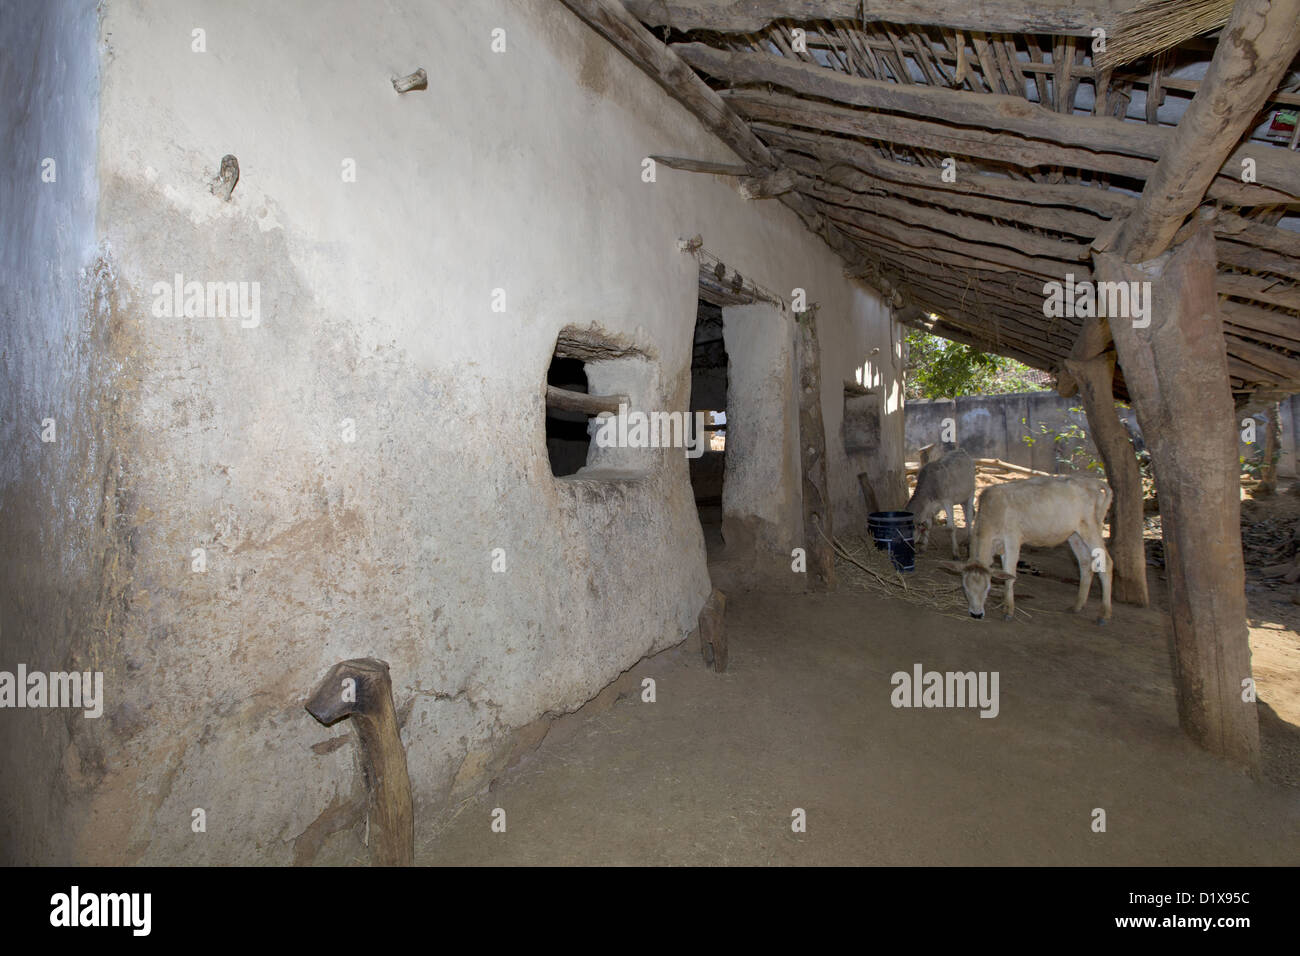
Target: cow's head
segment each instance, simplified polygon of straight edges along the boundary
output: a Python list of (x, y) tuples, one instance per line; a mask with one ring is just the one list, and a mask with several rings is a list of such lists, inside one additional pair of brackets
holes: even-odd
[(926, 550), (931, 532), (934, 526), (939, 510), (938, 506), (928, 505), (917, 510), (913, 511), (914, 504), (910, 502), (905, 510), (913, 512), (914, 544), (918, 553)]
[(994, 570), (975, 560), (964, 563), (952, 561), (941, 562), (940, 566), (947, 572), (960, 575), (962, 579), (962, 587), (968, 602), (969, 614), (976, 619), (983, 619), (985, 611), (985, 603), (993, 581), (1003, 582), (1014, 580), (1015, 574), (1002, 570)]

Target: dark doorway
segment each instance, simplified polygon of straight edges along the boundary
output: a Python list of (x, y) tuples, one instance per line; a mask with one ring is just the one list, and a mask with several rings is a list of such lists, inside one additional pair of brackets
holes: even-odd
[(722, 308), (700, 299), (697, 306), (697, 319), (694, 331), (690, 411), (704, 411), (708, 439), (704, 454), (689, 461), (691, 481), (707, 548), (711, 555), (722, 549), (723, 543), (721, 534), (723, 489), (725, 477), (726, 435), (726, 407), (728, 384), (728, 359), (724, 343)]

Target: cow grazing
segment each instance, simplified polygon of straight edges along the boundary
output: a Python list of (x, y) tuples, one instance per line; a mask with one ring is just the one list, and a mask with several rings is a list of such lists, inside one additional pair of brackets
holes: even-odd
[(915, 490), (904, 509), (914, 515), (917, 551), (923, 551), (928, 543), (930, 530), (940, 510), (946, 511), (952, 539), (952, 554), (954, 558), (960, 557), (957, 536), (955, 506), (962, 503), (968, 534), (972, 526), (975, 510), (975, 463), (964, 451), (954, 450), (939, 458), (923, 464), (919, 472)]
[[(1081, 612), (1088, 598), (1095, 561), (1102, 587), (1102, 614), (1097, 624), (1106, 624), (1111, 615), (1111, 591), (1113, 564), (1104, 543), (1102, 526), (1114, 494), (1105, 482), (1089, 474), (1064, 477), (1039, 477), (1019, 480), (986, 488), (981, 495), (970, 550), (969, 562), (943, 562), (943, 569), (961, 576), (971, 616), (978, 619), (984, 617), (984, 606), (992, 581), (1005, 581), (1005, 620), (1013, 619), (1015, 570), (1022, 545), (1048, 548), (1068, 541), (1079, 566), (1080, 584), (1074, 612)], [(994, 554), (1001, 554), (1002, 571), (992, 570)]]

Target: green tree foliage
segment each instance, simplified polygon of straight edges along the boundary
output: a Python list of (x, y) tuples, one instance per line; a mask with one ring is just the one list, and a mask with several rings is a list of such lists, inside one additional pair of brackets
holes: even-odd
[(945, 339), (919, 329), (910, 329), (907, 335), (908, 356), (905, 397), (911, 399), (943, 399), (975, 394), (999, 394), (1041, 390), (1045, 387), (1029, 379), (1030, 368), (1015, 360), (982, 352), (970, 346)]
[(1025, 417), (1020, 418), (1021, 425), (1031, 433), (1022, 436), (1021, 441), (1032, 449), (1040, 439), (1052, 442), (1056, 462), (1063, 467), (1057, 471), (1063, 473), (1090, 470), (1105, 478), (1105, 464), (1088, 449), (1088, 435), (1076, 419), (1085, 418), (1085, 409), (1081, 406), (1074, 406), (1069, 409), (1074, 418), (1061, 428), (1052, 431), (1046, 423), (1038, 423), (1039, 436), (1034, 436)]

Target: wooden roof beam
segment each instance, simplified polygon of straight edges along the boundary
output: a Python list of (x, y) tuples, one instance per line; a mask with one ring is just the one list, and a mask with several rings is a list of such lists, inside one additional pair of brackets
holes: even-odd
[[(1017, 271), (1052, 279), (1071, 271), (1080, 279), (1090, 277), (1092, 272), (1091, 265), (1087, 260), (1069, 262), (1024, 254), (1003, 244), (993, 244), (956, 238), (937, 227), (905, 224), (889, 218), (861, 211), (815, 202), (816, 208), (851, 235), (861, 234), (867, 242), (875, 241), (877, 235), (917, 250), (938, 249), (969, 257), (971, 267), (981, 267), (996, 271)], [(1004, 227), (989, 226), (1007, 234), (1017, 234), (1017, 230)]]
[(1022, 279), (1041, 284), (1044, 280), (1037, 276), (1030, 276), (1002, 264), (973, 259), (969, 255), (940, 249), (919, 247), (874, 234), (861, 240), (869, 249), (868, 258), (877, 256), (884, 250), (891, 250), (904, 257), (967, 271), (975, 270), (982, 274), (1002, 275), (1012, 282)]
[(1215, 247), (1217, 260), (1221, 263), (1238, 268), (1261, 272), (1271, 272), (1290, 279), (1300, 275), (1300, 260), (1264, 251), (1236, 241), (1219, 239)]
[(1071, 242), (1039, 235), (1011, 226), (999, 225), (985, 219), (951, 213), (934, 206), (879, 196), (851, 193), (845, 196), (843, 191), (813, 186), (805, 192), (818, 203), (823, 212), (833, 218), (840, 218), (832, 209), (840, 209), (843, 213), (861, 212), (896, 220), (905, 225), (912, 225), (935, 230), (947, 235), (972, 242), (1000, 246), (1032, 256), (1062, 260), (1068, 263), (1089, 261), (1088, 243)]
[(1114, 241), (1101, 243), (1098, 250), (1112, 249), (1129, 263), (1152, 260), (1168, 249), (1184, 221), (1204, 199), (1225, 162), (1253, 124), (1260, 108), (1279, 82), (1300, 48), (1300, 0), (1238, 0), (1228, 26), (1224, 29), (1199, 90), (1174, 131), (1173, 138), (1146, 183), (1137, 207), (1124, 221)]
[(1131, 210), (1137, 201), (1134, 197), (1093, 187), (1064, 184), (1040, 184), (1017, 181), (974, 171), (961, 171), (955, 183), (942, 182), (940, 170), (920, 167), (881, 158), (865, 143), (808, 131), (755, 123), (753, 130), (774, 148), (810, 153), (825, 163), (841, 163), (884, 181), (904, 183), (943, 193), (960, 193), (973, 196), (987, 196), (1035, 205), (1075, 207), (1089, 211), (1101, 217), (1110, 218)]
[[(768, 84), (788, 89), (799, 95), (825, 98), (847, 106), (891, 111), (910, 116), (1017, 135), (1095, 153), (1111, 153), (1151, 160), (1160, 158), (1171, 146), (1175, 130), (1107, 117), (1077, 116), (1064, 108), (1058, 113), (1014, 95), (972, 93), (930, 85), (904, 85), (854, 76), (814, 64), (766, 53), (740, 53), (718, 49), (701, 43), (676, 44), (671, 48), (693, 67), (732, 84)], [(1241, 160), (1254, 158), (1259, 183), (1293, 197), (1300, 196), (1300, 152), (1250, 143), (1225, 158), (1225, 176), (1240, 186)], [(1090, 169), (1087, 156), (1063, 156), (1056, 164)], [(1141, 178), (1148, 170), (1097, 166), (1107, 171)], [(954, 130), (952, 151), (961, 152), (962, 133)]]
[(885, 22), (944, 27), (995, 33), (1042, 33), (1090, 37), (1093, 26), (1108, 26), (1117, 20), (1119, 9), (1133, 4), (1111, 0), (969, 0), (957, 5), (948, 0), (626, 0), (626, 6), (637, 18), (653, 26), (668, 26), (680, 31), (707, 30), (725, 33), (748, 33), (758, 31), (774, 21), (784, 19), (803, 21), (840, 19), (856, 22)]
[(954, 192), (941, 193), (924, 187), (884, 182), (843, 166), (827, 169), (819, 162), (785, 153), (786, 164), (806, 176), (809, 181), (798, 187), (806, 193), (841, 205), (853, 206), (864, 199), (884, 194), (927, 204), (939, 204), (948, 209), (1050, 231), (1092, 239), (1107, 221), (1090, 213), (1061, 208), (1052, 208)]
[[(1228, 295), (1300, 311), (1300, 286), (1264, 276), (1220, 273), (1216, 281), (1216, 291), (1221, 295)], [(1296, 337), (1300, 337), (1300, 318), (1294, 321), (1296, 326)]]
[[(747, 164), (775, 173), (780, 169), (773, 155), (748, 127), (691, 68), (630, 14), (619, 0), (561, 0), (567, 8), (614, 46), (682, 105)], [(856, 247), (830, 223), (823, 219), (804, 197), (794, 192), (786, 192), (778, 199), (796, 214), (808, 229), (819, 237), (852, 268), (859, 259)]]
[(883, 248), (876, 251), (881, 260), (881, 276), (891, 284), (899, 288), (911, 286), (942, 290), (953, 297), (953, 301), (967, 311), (985, 311), (1013, 317), (1026, 324), (1027, 333), (1044, 341), (1068, 348), (1073, 341), (1079, 320), (1063, 318), (1046, 321), (1040, 305), (1042, 298), (1037, 288), (1017, 290), (1001, 284), (973, 281), (971, 277), (942, 271), (928, 262), (911, 258), (892, 249)]
[[(1156, 164), (1152, 159), (1109, 152), (1095, 152), (1083, 147), (1066, 146), (1024, 136), (848, 107), (757, 89), (722, 90), (721, 99), (747, 120), (832, 131), (855, 137), (932, 150), (942, 155), (965, 156), (1008, 164), (1025, 169), (1059, 166), (1098, 171), (1145, 181), (1154, 173)], [(1225, 174), (1215, 179), (1211, 171), (1210, 197), (1240, 205), (1295, 201), (1291, 190), (1300, 195), (1300, 159), (1295, 159), (1295, 174), (1276, 183), (1242, 183), (1239, 177)], [(1265, 150), (1277, 147), (1259, 147), (1258, 154), (1262, 159)], [(1152, 128), (1143, 125), (1140, 130), (1150, 135)]]
[[(785, 165), (811, 178), (862, 193), (876, 188), (906, 198), (920, 198), (926, 194), (959, 210), (994, 217), (1019, 206), (1015, 221), (1040, 228), (1051, 228), (1050, 217), (1059, 216), (1062, 232), (1093, 237), (1104, 224), (1099, 221), (1127, 213), (1136, 206), (1137, 198), (1089, 186), (1021, 182), (979, 173), (964, 174), (954, 183), (943, 182), (938, 171), (883, 159), (865, 143), (757, 123), (754, 130), (770, 144)], [(1216, 237), (1300, 259), (1300, 234), (1220, 210), (1215, 223)], [(1243, 267), (1294, 274), (1300, 265), (1269, 255)], [(1235, 264), (1253, 252), (1220, 244), (1226, 264)], [(1031, 211), (1030, 206), (1056, 207)]]
[(1225, 321), (1242, 328), (1285, 339), (1294, 343), (1293, 350), (1300, 352), (1300, 316), (1230, 301), (1220, 301), (1220, 311)]

